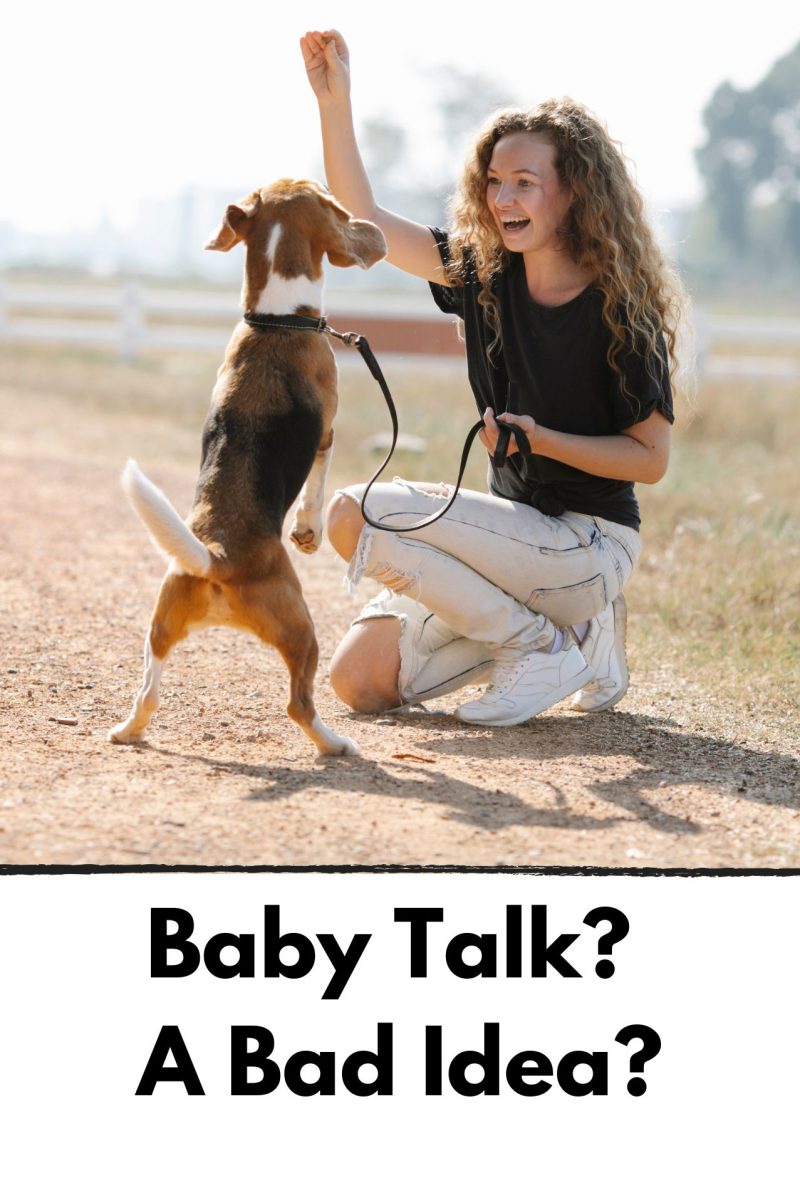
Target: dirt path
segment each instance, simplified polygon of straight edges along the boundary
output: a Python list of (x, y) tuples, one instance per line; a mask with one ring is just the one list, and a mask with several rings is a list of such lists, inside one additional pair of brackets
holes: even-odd
[[(336, 641), (357, 606), (341, 589), (342, 568), (328, 548), (299, 565), (319, 634), (323, 667), (316, 692), (324, 721), (360, 742), (363, 758), (323, 761), (283, 714), (287, 676), (276, 654), (239, 632), (205, 631), (178, 649), (165, 676), (162, 710), (142, 748), (112, 747), (105, 731), (126, 713), (140, 675), (140, 650), (162, 565), (117, 487), (118, 460), (65, 454), (39, 441), (32, 453), (20, 445), (0, 459), (3, 505), (0, 622), (4, 652), (0, 666), (0, 862), (152, 864), (429, 864), (643, 866), (800, 866), (800, 810), (797, 751), (782, 734), (751, 734), (748, 713), (721, 709), (699, 683), (675, 681), (674, 669), (634, 662), (634, 682), (619, 711), (589, 718), (560, 707), (522, 727), (495, 731), (462, 727), (449, 714), (382, 720), (352, 716), (330, 691), (323, 671)], [(193, 473), (178, 469), (158, 477), (179, 507), (189, 502)], [(460, 696), (445, 700), (451, 713)]]

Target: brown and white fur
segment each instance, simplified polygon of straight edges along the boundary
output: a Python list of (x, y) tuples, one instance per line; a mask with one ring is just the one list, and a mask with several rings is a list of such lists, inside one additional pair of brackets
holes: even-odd
[[(313, 704), (313, 687), (319, 652), (313, 625), (281, 535), (285, 516), (299, 493), (300, 499), (290, 537), (302, 552), (314, 552), (321, 542), (324, 485), (333, 443), (333, 422), (337, 406), (337, 369), (327, 337), (312, 331), (256, 330), (242, 321), (236, 326), (218, 374), (202, 436), (202, 461), (192, 509), (185, 522), (160, 490), (129, 460), (121, 484), (156, 545), (170, 560), (145, 640), (144, 678), (128, 718), (109, 732), (111, 742), (126, 743), (141, 739), (157, 708), (162, 668), (172, 648), (193, 629), (224, 624), (248, 630), (279, 650), (291, 675), (288, 712), (323, 754), (358, 754), (357, 745), (324, 726)], [(385, 238), (374, 224), (354, 219), (316, 182), (282, 180), (230, 206), (206, 249), (228, 251), (241, 240), (247, 247), (242, 301), (245, 312), (321, 315), (324, 253), (334, 265), (369, 267), (386, 254)]]

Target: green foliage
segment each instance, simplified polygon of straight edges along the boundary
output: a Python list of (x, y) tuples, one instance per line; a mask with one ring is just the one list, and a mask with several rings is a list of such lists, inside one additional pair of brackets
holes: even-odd
[(776, 241), (780, 244), (778, 263), (800, 264), (800, 43), (789, 53), (776, 62), (764, 78), (750, 90), (738, 90), (727, 80), (716, 89), (703, 113), (707, 141), (695, 153), (705, 185), (708, 207), (714, 213), (719, 249), (737, 261), (759, 266), (765, 273), (775, 269)]

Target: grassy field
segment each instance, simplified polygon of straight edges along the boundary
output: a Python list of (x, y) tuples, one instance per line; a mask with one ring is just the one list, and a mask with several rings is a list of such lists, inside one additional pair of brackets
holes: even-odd
[[(701, 385), (694, 407), (679, 411), (670, 470), (660, 485), (639, 488), (645, 546), (642, 562), (627, 591), (638, 657), (661, 665), (667, 681), (671, 667), (709, 690), (716, 700), (735, 699), (752, 711), (754, 728), (790, 722), (800, 687), (800, 491), (797, 480), (797, 447), (800, 443), (799, 385), (732, 380)], [(6, 431), (16, 430), (17, 446), (32, 453), (64, 446), (95, 460), (132, 453), (150, 470), (166, 464), (195, 465), (198, 457), (198, 436), (217, 366), (216, 356), (162, 356), (127, 364), (101, 352), (4, 348), (0, 354), (0, 382), (19, 391), (26, 407), (59, 395), (58, 418), (47, 427), (26, 422), (24, 413), (7, 415)], [(421, 371), (392, 360), (385, 365), (399, 410), (402, 431), (426, 439), (425, 453), (397, 452), (389, 471), (413, 479), (453, 479), (464, 436), (475, 415), (463, 368)], [(354, 352), (340, 353), (341, 381), (332, 485), (366, 478), (380, 461), (378, 453), (367, 446), (372, 435), (389, 432), (389, 420), (379, 390)], [(481, 447), (474, 446), (465, 484), (483, 488), (486, 465)]]

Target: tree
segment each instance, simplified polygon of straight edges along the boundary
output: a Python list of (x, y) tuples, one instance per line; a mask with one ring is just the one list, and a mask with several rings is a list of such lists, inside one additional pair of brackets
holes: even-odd
[(773, 206), (788, 252), (800, 262), (800, 42), (792, 51), (775, 63), (763, 80), (748, 90), (738, 90), (727, 80), (717, 88), (702, 114), (708, 137), (696, 153), (696, 160), (705, 184), (708, 202), (715, 214), (720, 235), (729, 249), (744, 255), (754, 250), (750, 212), (754, 201)]

